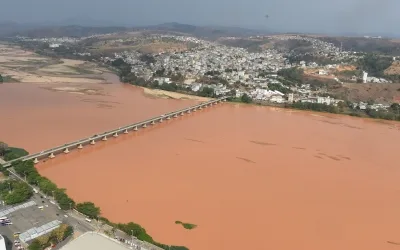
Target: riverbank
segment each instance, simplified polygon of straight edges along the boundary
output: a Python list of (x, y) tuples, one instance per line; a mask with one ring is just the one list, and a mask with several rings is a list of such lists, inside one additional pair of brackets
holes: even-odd
[[(63, 188), (58, 188), (57, 185), (45, 177), (41, 176), (35, 167), (33, 161), (29, 160), (24, 162), (20, 161), (14, 162), (11, 166), (19, 176), (24, 176), (27, 183), (34, 186), (48, 196), (52, 195), (61, 209), (66, 210), (76, 209), (76, 210), (92, 219), (97, 219), (102, 221), (111, 227), (116, 228), (124, 232), (128, 235), (133, 236), (142, 241), (144, 241), (166, 250), (190, 250), (183, 246), (165, 245), (156, 241), (148, 234), (144, 228), (134, 222), (124, 223), (114, 223), (104, 217), (100, 216), (101, 212), (100, 208), (96, 206), (93, 202), (85, 202), (77, 203), (66, 194), (66, 190)], [(28, 200), (33, 193), (31, 189), (24, 192), (18, 192), (13, 196), (9, 195), (6, 197), (12, 197), (8, 200), (6, 199), (7, 204), (15, 204)], [(21, 153), (28, 152), (20, 148), (12, 148), (12, 154), (8, 154), (8, 161), (11, 160), (17, 159), (22, 156)], [(22, 188), (29, 189), (29, 186), (24, 183), (17, 184)], [(7, 175), (8, 171), (0, 165), (3, 174)]]

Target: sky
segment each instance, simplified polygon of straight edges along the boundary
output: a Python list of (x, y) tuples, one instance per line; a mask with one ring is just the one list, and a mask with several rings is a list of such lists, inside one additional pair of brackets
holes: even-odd
[[(115, 25), (138, 26), (174, 22), (197, 25), (230, 26), (262, 29), (279, 32), (302, 32), (336, 34), (352, 33), (369, 34), (374, 34), (378, 33), (400, 35), (400, 29), (396, 27), (400, 20), (400, 0), (204, 0), (200, 1), (188, 0), (69, 0), (65, 1), (57, 0), (1, 0), (0, 15), (0, 21), (13, 21), (23, 23), (74, 24), (86, 25), (96, 23), (100, 25)], [(78, 21), (80, 23), (73, 23), (72, 20)]]

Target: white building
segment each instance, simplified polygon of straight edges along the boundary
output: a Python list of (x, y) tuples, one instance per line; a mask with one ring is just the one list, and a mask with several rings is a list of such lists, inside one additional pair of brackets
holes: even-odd
[(363, 72), (363, 83), (367, 83), (368, 73), (364, 71)]
[(278, 103), (284, 103), (285, 101), (285, 100), (282, 95), (273, 95), (271, 96), (269, 101), (271, 102)]
[(6, 246), (5, 240), (3, 236), (1, 234), (0, 236), (0, 250), (6, 250), (7, 249)]

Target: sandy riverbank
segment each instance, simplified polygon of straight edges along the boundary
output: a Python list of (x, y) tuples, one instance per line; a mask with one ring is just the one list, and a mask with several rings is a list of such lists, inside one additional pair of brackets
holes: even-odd
[(197, 96), (184, 94), (180, 93), (167, 91), (163, 90), (155, 89), (150, 89), (142, 87), (143, 91), (144, 89), (144, 94), (150, 96), (160, 98), (172, 99), (191, 100), (206, 101), (210, 100), (210, 98)]
[(89, 83), (100, 83), (105, 81), (101, 76), (103, 73), (110, 72), (107, 69), (100, 67), (94, 63), (79, 60), (63, 59), (58, 59), (41, 56), (32, 52), (24, 50), (17, 46), (5, 44), (0, 44), (0, 74), (10, 77), (18, 82), (29, 83), (80, 83), (84, 82)]

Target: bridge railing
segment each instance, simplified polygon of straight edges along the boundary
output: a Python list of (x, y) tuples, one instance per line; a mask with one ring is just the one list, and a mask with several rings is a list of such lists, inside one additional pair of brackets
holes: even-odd
[(24, 161), (33, 159), (44, 156), (44, 155), (49, 154), (69, 148), (90, 142), (91, 141), (96, 141), (103, 138), (103, 137), (111, 135), (119, 132), (148, 124), (155, 121), (176, 115), (205, 106), (211, 104), (226, 100), (229, 97), (224, 97), (215, 99), (205, 102), (186, 108), (176, 111), (171, 112), (151, 118), (144, 121), (139, 122), (124, 126), (117, 129), (112, 130), (101, 133), (94, 136), (88, 137), (62, 145), (58, 146), (36, 153), (25, 156), (7, 162), (2, 166), (9, 167), (13, 162), (20, 161)]

